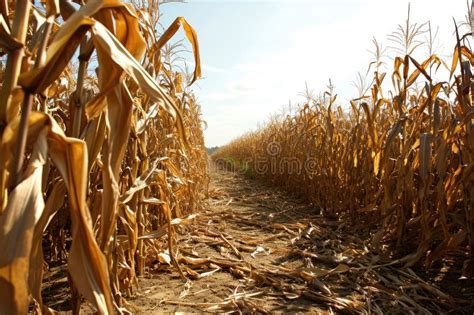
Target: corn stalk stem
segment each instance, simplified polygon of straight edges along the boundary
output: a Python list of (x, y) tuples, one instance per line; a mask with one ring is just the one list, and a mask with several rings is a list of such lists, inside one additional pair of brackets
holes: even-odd
[[(29, 12), (31, 8), (31, 2), (28, 0), (19, 0), (15, 2), (15, 12), (11, 34), (17, 41), (23, 44), (21, 47), (12, 51), (8, 54), (6, 67), (4, 76), (5, 80), (0, 93), (0, 125), (7, 125), (6, 117), (8, 109), (9, 99), (12, 91), (17, 84), (21, 69), (22, 62), (24, 55), (24, 46), (28, 27), (29, 17)], [(0, 130), (4, 128), (0, 128)]]
[[(28, 131), (28, 121), (32, 110), (33, 100), (33, 95), (31, 92), (27, 91), (23, 100), (18, 137), (15, 149), (15, 158), (13, 161), (12, 175), (10, 183), (10, 189), (12, 189), (18, 185), (21, 180), (21, 171), (23, 167), (24, 157)], [(52, 21), (48, 20), (46, 26), (43, 37), (42, 42), (37, 54), (34, 67), (35, 68), (42, 66), (43, 61), (52, 28)], [(44, 111), (46, 111), (46, 105), (44, 105)], [(21, 54), (25, 54), (23, 50)]]
[(46, 52), (47, 45), (49, 41), (50, 36), (53, 24), (53, 22), (48, 20), (47, 20), (41, 45), (38, 51), (37, 56), (34, 67), (37, 68), (43, 65), (44, 61), (44, 57)]
[(75, 92), (75, 98), (76, 96), (74, 111), (74, 116), (72, 132), (72, 136), (78, 138), (80, 135), (80, 129), (82, 122), (82, 117), (83, 95), (83, 91), (84, 79), (87, 68), (87, 61), (80, 60), (77, 79), (77, 88)]
[[(53, 24), (53, 21), (52, 21), (48, 19), (46, 22), (46, 27), (44, 31), (43, 40), (42, 39), (41, 45), (38, 51), (37, 56), (34, 67), (37, 68), (43, 65), (45, 58), (45, 56), (47, 45), (49, 41), (50, 36)], [(47, 97), (41, 100), (41, 110), (42, 111), (46, 113), (47, 111)]]
[[(23, 46), (9, 53), (7, 61), (5, 81), (0, 94), (0, 123), (6, 123), (6, 114), (8, 109), (9, 99), (12, 91), (17, 84), (21, 69), (22, 62), (24, 55), (24, 43), (25, 43), (29, 19), (29, 12), (31, 8), (31, 3), (27, 0), (20, 1), (15, 2), (15, 14), (12, 29), (12, 36), (18, 40)], [(12, 176), (10, 180), (10, 189), (12, 189), (20, 182), (21, 178), (20, 174), (23, 164), (23, 158), (25, 150), (29, 114), (30, 114), (33, 101), (32, 95), (28, 91), (25, 95), (22, 106), (22, 111), (20, 120), (19, 133), (15, 149), (15, 158), (13, 159)]]
[(7, 20), (9, 13), (8, 0), (4, 0), (0, 1), (0, 9), (2, 14), (4, 14), (3, 16), (6, 22), (8, 23), (8, 18)]

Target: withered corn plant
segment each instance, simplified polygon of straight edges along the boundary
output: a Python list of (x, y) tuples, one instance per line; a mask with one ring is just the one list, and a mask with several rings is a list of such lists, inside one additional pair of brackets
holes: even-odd
[[(392, 72), (380, 72), (380, 58), (372, 62), (376, 69), (369, 89), (359, 88), (360, 97), (344, 107), (336, 105), (336, 98), (330, 90), (319, 100), (312, 100), (300, 107), (298, 113), (267, 122), (265, 127), (236, 139), (212, 154), (213, 160), (225, 166), (243, 170), (253, 176), (284, 187), (309, 199), (327, 216), (348, 216), (353, 223), (370, 221), (374, 232), (370, 240), (376, 250), (389, 255), (395, 249), (405, 266), (419, 265), (427, 268), (444, 257), (455, 257), (464, 264), (464, 276), (474, 276), (474, 90), (472, 70), (474, 57), (468, 45), (469, 34), (458, 39), (450, 66), (446, 66), (447, 77), (438, 82), (432, 77), (445, 63), (433, 53), (420, 63), (411, 55), (420, 43), (416, 37), (420, 27), (407, 22), (406, 27), (401, 26), (394, 36), (402, 47), (396, 51), (406, 54), (395, 56)], [(383, 81), (391, 77), (392, 89), (387, 92)], [(422, 85), (423, 89), (413, 89), (415, 82)]]
[[(47, 0), (40, 2), (0, 0), (0, 47), (2, 56), (0, 105), (0, 314), (26, 313), (30, 304), (34, 300), (36, 311), (51, 312), (42, 300), (43, 264), (67, 258), (74, 312), (78, 312), (82, 295), (102, 314), (121, 310), (123, 296), (133, 296), (137, 281), (137, 274), (143, 274), (145, 266), (165, 250), (175, 265), (172, 220), (200, 209), (207, 187), (206, 167), (207, 157), (204, 146), (200, 108), (189, 88), (201, 75), (197, 34), (184, 18), (179, 17), (161, 35), (157, 29), (158, 19), (150, 7), (118, 0), (91, 0), (87, 1)], [(181, 26), (192, 46), (196, 65), (192, 74), (177, 72), (167, 55), (173, 52), (166, 44)], [(168, 244), (165, 248), (158, 239), (167, 234)]]

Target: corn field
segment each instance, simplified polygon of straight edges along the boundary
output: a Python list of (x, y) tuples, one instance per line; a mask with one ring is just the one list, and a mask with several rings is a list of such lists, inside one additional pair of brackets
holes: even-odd
[[(474, 278), (474, 55), (471, 48), (473, 34), (462, 29), (474, 30), (474, 10), (471, 6), (466, 24), (455, 28), (453, 53), (449, 60), (435, 53), (430, 24), (411, 23), (410, 16), (389, 38), (395, 47), (389, 68), (384, 66), (382, 46), (374, 39), (375, 50), (365, 78), (359, 77), (357, 98), (341, 104), (330, 81), (327, 91), (317, 97), (306, 90), (306, 102), (216, 150), (211, 157), (216, 166), (243, 173), (304, 199), (304, 204), (288, 199), (286, 193), (270, 191), (229, 172), (218, 174), (209, 170), (200, 105), (191, 87), (202, 75), (197, 31), (181, 16), (169, 25), (161, 25), (161, 4), (181, 0), (16, 0), (0, 0), (0, 314), (57, 314), (44, 291), (52, 266), (61, 266), (67, 281), (66, 293), (74, 315), (84, 311), (84, 301), (100, 314), (128, 313), (129, 300), (145, 295), (139, 282), (154, 272), (172, 269), (185, 285), (178, 299), (158, 302), (217, 311), (243, 311), (268, 313), (272, 310), (291, 310), (291, 302), (302, 298), (325, 310), (381, 313), (395, 306), (430, 313), (456, 307), (456, 302), (472, 308), (472, 300), (452, 298), (412, 271), (428, 271), (443, 261), (459, 265), (464, 278)], [(219, 278), (215, 291), (209, 283), (191, 292), (191, 280)], [(418, 36), (428, 28), (427, 56), (419, 53), (425, 43)], [(191, 70), (181, 54), (191, 47)], [(181, 29), (188, 43), (184, 44), (174, 37)], [(209, 291), (198, 304), (196, 294)], [(183, 223), (191, 225), (188, 229), (177, 229)]]
[[(394, 56), (392, 67), (386, 71), (381, 70), (379, 58), (370, 63), (374, 74), (367, 89), (362, 88), (359, 97), (343, 105), (338, 105), (335, 94), (331, 87), (319, 98), (308, 94), (307, 101), (294, 112), (274, 117), (261, 128), (250, 132), (222, 147), (212, 155), (213, 160), (222, 167), (240, 171), (250, 176), (284, 188), (306, 198), (327, 217), (348, 218), (354, 226), (367, 227), (371, 230), (369, 239), (373, 249), (389, 261), (400, 263), (407, 267), (414, 266), (428, 268), (443, 258), (451, 257), (462, 263), (464, 276), (473, 276), (474, 271), (474, 78), (471, 71), (474, 64), (474, 57), (469, 44), (471, 33), (461, 37), (457, 31), (457, 44), (454, 48), (452, 60), (446, 62), (432, 52), (423, 60), (416, 60), (413, 55), (420, 45), (415, 38), (419, 27), (408, 20), (393, 37), (401, 46), (400, 53)], [(435, 76), (438, 71), (445, 76), (441, 80)], [(381, 48), (375, 40), (377, 56)]]
[[(74, 313), (78, 312), (82, 296), (101, 313), (120, 311), (126, 297), (134, 295), (137, 285), (137, 278), (157, 255), (166, 251), (175, 267), (180, 269), (174, 258), (173, 219), (183, 217), (201, 209), (208, 183), (207, 158), (204, 146), (200, 108), (189, 87), (201, 76), (199, 48), (197, 34), (184, 18), (179, 17), (162, 33), (158, 32), (159, 2), (107, 0), (73, 1), (66, 0), (16, 1), (1, 0), (0, 5), (1, 38), (0, 144), (0, 314), (25, 314), (34, 300), (33, 311), (49, 313), (53, 311), (42, 302), (43, 264), (67, 259)], [(176, 46), (167, 43), (181, 27), (193, 49), (195, 69), (188, 72), (175, 68)], [(166, 235), (168, 240), (166, 244), (158, 239)]]

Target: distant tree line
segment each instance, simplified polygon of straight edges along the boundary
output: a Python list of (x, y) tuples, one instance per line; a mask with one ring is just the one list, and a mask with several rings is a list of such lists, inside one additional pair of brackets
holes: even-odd
[(206, 148), (208, 155), (212, 155), (219, 147), (217, 146), (213, 146), (215, 147), (206, 147)]

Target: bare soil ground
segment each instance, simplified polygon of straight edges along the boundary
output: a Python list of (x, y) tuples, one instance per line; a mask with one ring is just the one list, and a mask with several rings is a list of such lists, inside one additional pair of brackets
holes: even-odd
[[(177, 258), (182, 269), (189, 279), (182, 279), (176, 269), (159, 260), (139, 281), (139, 290), (136, 296), (127, 298), (128, 304), (124, 306), (134, 313), (150, 314), (184, 312), (300, 313), (381, 313), (385, 314), (426, 313), (461, 313), (472, 314), (474, 310), (474, 286), (472, 280), (457, 280), (456, 276), (448, 271), (444, 274), (417, 273), (413, 270), (393, 263), (387, 263), (376, 253), (370, 251), (365, 241), (346, 228), (351, 222), (324, 219), (315, 208), (301, 200), (290, 197), (285, 193), (234, 173), (215, 170), (211, 175), (211, 191), (207, 209), (177, 228), (179, 253)], [(52, 271), (44, 292), (49, 295), (46, 300), (57, 301), (59, 307), (68, 301), (60, 301), (61, 289), (68, 281), (64, 278), (56, 280)]]

